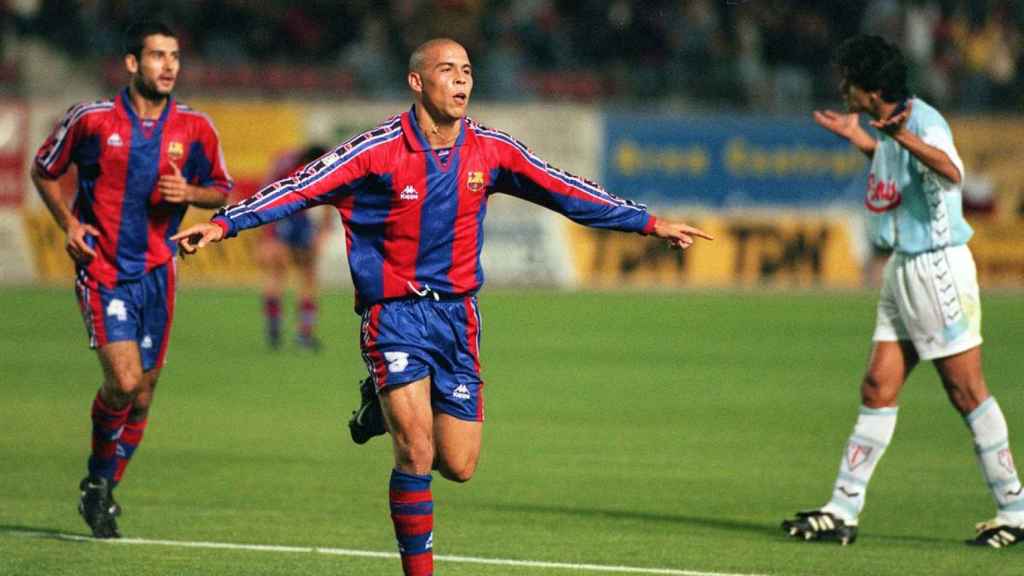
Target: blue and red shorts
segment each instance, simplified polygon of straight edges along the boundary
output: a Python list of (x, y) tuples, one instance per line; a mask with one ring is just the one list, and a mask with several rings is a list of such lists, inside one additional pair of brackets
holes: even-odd
[(162, 367), (164, 363), (174, 311), (175, 289), (175, 263), (173, 260), (150, 271), (138, 280), (121, 282), (112, 287), (103, 286), (80, 269), (76, 282), (76, 292), (90, 342), (90, 347), (95, 349), (116, 341), (134, 341), (138, 343), (144, 371)]
[(315, 230), (312, 220), (305, 211), (300, 211), (268, 226), (268, 234), (291, 248), (308, 250), (312, 248)]
[(479, 348), (481, 332), (481, 320), (475, 296), (436, 299), (428, 297), (386, 301), (373, 304), (363, 312), (360, 344), (363, 357), (378, 392), (386, 388), (394, 388), (429, 376), (431, 380), (431, 403), (435, 409), (462, 420), (484, 421), (483, 381), (480, 376)]

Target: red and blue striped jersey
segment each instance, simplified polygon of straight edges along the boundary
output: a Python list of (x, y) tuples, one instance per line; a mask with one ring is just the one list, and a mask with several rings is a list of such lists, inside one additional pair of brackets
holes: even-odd
[(213, 220), (224, 229), (227, 238), (242, 230), (277, 220), (310, 206), (330, 203), (339, 209), (345, 229), (349, 265), (356, 293), (357, 312), (378, 301), (405, 297), (427, 289), (446, 295), (473, 295), (485, 282), (480, 260), (487, 200), (491, 194), (506, 193), (546, 207), (588, 226), (649, 234), (654, 229), (654, 217), (641, 205), (613, 196), (594, 183), (555, 168), (533, 154), (527, 147), (505, 133), (485, 127), (468, 118), (463, 119), (458, 139), (446, 155), (431, 149), (411, 110), (349, 140), (292, 175), (267, 186), (249, 198), (220, 210)]
[(86, 273), (106, 285), (139, 278), (152, 269), (165, 263), (174, 256), (176, 244), (168, 240), (177, 231), (188, 205), (163, 202), (157, 186), (159, 175), (174, 173), (170, 163), (175, 163), (189, 184), (220, 189), (227, 195), (233, 183), (226, 169), (217, 133), (208, 117), (170, 98), (159, 120), (141, 120), (132, 108), (127, 87), (114, 99), (74, 105), (69, 109), (37, 152), (34, 164), (46, 177), (57, 178), (73, 163), (78, 167), (78, 186), (72, 209), (79, 221), (96, 226), (101, 236), (91, 239), (97, 255), (85, 268)]

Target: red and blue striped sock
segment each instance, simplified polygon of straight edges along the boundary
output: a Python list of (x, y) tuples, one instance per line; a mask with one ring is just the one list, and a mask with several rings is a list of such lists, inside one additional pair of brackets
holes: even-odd
[(113, 479), (113, 485), (116, 486), (122, 479), (125, 469), (142, 440), (148, 422), (148, 418), (140, 421), (134, 421), (128, 420), (124, 426), (118, 442), (116, 454), (117, 458)]
[(280, 298), (273, 296), (264, 296), (263, 307), (264, 316), (266, 324), (268, 338), (272, 345), (276, 345), (280, 340), (281, 324), (281, 302)]
[(300, 321), (299, 334), (304, 337), (312, 337), (317, 320), (318, 312), (318, 305), (316, 300), (312, 298), (306, 297), (301, 299), (299, 307), (299, 317)]
[(117, 452), (118, 440), (125, 426), (131, 407), (130, 403), (120, 410), (114, 410), (108, 407), (97, 393), (91, 408), (92, 430), (92, 451), (88, 463), (89, 476), (113, 479), (117, 458)]
[(417, 475), (402, 472), (396, 469), (391, 473), (389, 498), (391, 514), (402, 562), (403, 569), (405, 576), (431, 576), (433, 572), (433, 555), (432, 551), (433, 537), (433, 504), (430, 486), (432, 477), (428, 475)]

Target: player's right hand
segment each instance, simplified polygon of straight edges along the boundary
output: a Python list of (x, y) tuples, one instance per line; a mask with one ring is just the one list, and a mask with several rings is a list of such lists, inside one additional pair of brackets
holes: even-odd
[(859, 122), (859, 115), (855, 113), (843, 113), (830, 110), (815, 110), (813, 113), (814, 120), (821, 126), (849, 140), (855, 137), (856, 132), (861, 129)]
[(702, 238), (708, 240), (714, 240), (713, 236), (698, 228), (679, 221), (672, 221), (656, 218), (653, 235), (662, 239), (668, 240), (670, 246), (674, 248), (685, 249), (691, 246), (696, 238)]
[(73, 221), (68, 223), (67, 235), (65, 248), (70, 257), (77, 263), (83, 265), (88, 264), (96, 255), (95, 251), (91, 248), (87, 240), (86, 236), (91, 236), (98, 237), (100, 234), (96, 228), (89, 224), (83, 224), (77, 221)]
[(212, 242), (218, 242), (223, 239), (224, 232), (222, 228), (215, 224), (207, 222), (196, 224), (178, 232), (169, 239), (177, 242), (183, 254), (194, 254), (201, 248)]

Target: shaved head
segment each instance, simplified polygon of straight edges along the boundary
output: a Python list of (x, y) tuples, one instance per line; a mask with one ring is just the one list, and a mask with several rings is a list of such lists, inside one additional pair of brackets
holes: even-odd
[(410, 72), (422, 73), (427, 62), (428, 56), (432, 51), (438, 48), (449, 45), (457, 46), (464, 49), (458, 42), (449, 38), (434, 38), (423, 43), (414, 50), (409, 59), (408, 70)]

